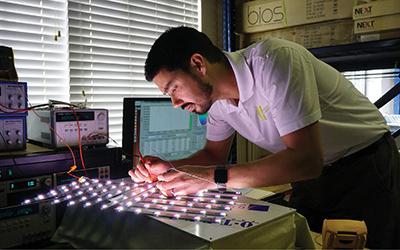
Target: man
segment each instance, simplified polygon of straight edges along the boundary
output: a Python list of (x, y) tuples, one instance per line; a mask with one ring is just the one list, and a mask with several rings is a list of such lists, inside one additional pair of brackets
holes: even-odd
[[(160, 190), (168, 195), (193, 193), (203, 189), (215, 188), (222, 183), (231, 188), (259, 187), (291, 183), (293, 188), (289, 205), (295, 207), (299, 213), (306, 217), (312, 230), (321, 232), (323, 219), (346, 219), (365, 220), (368, 230), (368, 248), (385, 248), (400, 247), (396, 241), (400, 236), (397, 228), (399, 224), (399, 189), (398, 152), (385, 120), (375, 106), (336, 70), (317, 59), (303, 47), (285, 40), (270, 39), (233, 53), (223, 53), (213, 45), (206, 35), (191, 28), (178, 27), (168, 30), (157, 39), (148, 55), (145, 68), (146, 79), (155, 83), (162, 92), (170, 96), (174, 106), (202, 114), (208, 112), (207, 139), (204, 149), (187, 158), (167, 163), (156, 157), (149, 156), (128, 173), (135, 182), (148, 181), (149, 172)], [(225, 166), (235, 131), (257, 145), (274, 154), (252, 162)]]

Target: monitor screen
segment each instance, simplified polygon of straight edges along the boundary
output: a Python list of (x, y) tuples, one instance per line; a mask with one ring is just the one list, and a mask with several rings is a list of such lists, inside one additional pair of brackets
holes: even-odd
[(191, 155), (204, 147), (206, 140), (206, 116), (196, 114), (180, 108), (176, 109), (173, 106), (170, 98), (136, 98), (130, 97), (124, 98), (123, 113), (123, 149), (128, 159), (132, 159), (134, 167), (137, 163), (139, 158), (131, 156), (138, 154), (139, 149), (143, 156), (148, 155), (153, 155), (168, 160), (172, 160), (184, 158)]

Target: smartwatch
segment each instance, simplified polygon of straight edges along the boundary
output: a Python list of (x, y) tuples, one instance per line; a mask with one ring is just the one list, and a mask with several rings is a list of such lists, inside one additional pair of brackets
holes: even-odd
[(217, 185), (218, 191), (222, 192), (226, 191), (226, 184), (228, 180), (227, 170), (225, 165), (221, 165), (217, 166), (214, 172), (214, 181)]

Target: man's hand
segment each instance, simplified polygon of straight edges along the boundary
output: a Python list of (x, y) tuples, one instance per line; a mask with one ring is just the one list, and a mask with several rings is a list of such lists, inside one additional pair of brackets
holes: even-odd
[(169, 195), (170, 193), (173, 195), (186, 195), (198, 192), (199, 191), (207, 189), (212, 189), (217, 187), (213, 180), (214, 174), (215, 166), (211, 166), (207, 167), (203, 166), (196, 166), (190, 165), (188, 166), (183, 166), (176, 169), (173, 168), (166, 172), (158, 176), (158, 181), (157, 186), (162, 193)]
[[(170, 169), (171, 167), (170, 163), (167, 162), (157, 157), (151, 156), (148, 156), (144, 157), (144, 162), (140, 161), (137, 165), (136, 168), (134, 168), (128, 172), (131, 178), (134, 182), (148, 182), (157, 181), (160, 174), (164, 173)], [(148, 176), (151, 175), (151, 177)]]

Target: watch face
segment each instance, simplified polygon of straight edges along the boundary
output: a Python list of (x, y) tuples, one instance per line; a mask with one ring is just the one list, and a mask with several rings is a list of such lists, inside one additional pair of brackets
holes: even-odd
[(214, 174), (214, 179), (215, 183), (220, 184), (225, 184), (227, 181), (227, 171), (225, 167), (226, 166), (219, 166), (215, 169)]

